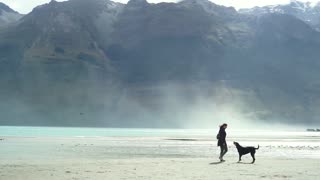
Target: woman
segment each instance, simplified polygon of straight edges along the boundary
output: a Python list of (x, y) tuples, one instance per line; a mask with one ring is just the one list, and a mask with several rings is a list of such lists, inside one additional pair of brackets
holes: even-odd
[(220, 156), (219, 158), (221, 162), (224, 161), (223, 156), (227, 153), (228, 149), (226, 141), (226, 131), (225, 131), (227, 127), (227, 124), (225, 123), (221, 125), (220, 128), (219, 132), (217, 136), (218, 142), (218, 146), (220, 146)]

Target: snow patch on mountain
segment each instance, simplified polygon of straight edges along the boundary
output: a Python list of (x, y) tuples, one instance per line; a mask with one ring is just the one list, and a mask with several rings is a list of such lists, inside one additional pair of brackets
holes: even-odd
[(271, 13), (286, 14), (294, 16), (299, 19), (303, 20), (306, 23), (313, 27), (315, 30), (320, 31), (320, 2), (313, 3), (309, 2), (302, 2), (294, 0), (295, 1), (291, 1), (289, 4), (281, 5), (273, 5), (261, 7), (257, 7), (246, 9), (241, 9), (237, 12), (244, 14), (253, 15), (259, 16), (264, 14)]

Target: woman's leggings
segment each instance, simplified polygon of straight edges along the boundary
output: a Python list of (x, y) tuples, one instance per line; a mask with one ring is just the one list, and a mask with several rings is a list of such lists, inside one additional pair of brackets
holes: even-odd
[(227, 153), (228, 149), (227, 144), (224, 144), (220, 146), (220, 158), (222, 159), (225, 154)]

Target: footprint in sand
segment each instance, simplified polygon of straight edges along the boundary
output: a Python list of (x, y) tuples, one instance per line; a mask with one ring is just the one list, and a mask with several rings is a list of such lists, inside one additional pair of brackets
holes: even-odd
[(106, 173), (106, 171), (97, 171), (97, 173)]
[(281, 175), (275, 175), (272, 177), (281, 178), (291, 178), (291, 176)]

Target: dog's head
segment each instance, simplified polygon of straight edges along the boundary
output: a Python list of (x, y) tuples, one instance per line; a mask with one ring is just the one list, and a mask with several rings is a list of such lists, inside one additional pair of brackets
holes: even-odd
[(235, 146), (239, 146), (239, 143), (238, 142), (234, 142), (233, 143)]

